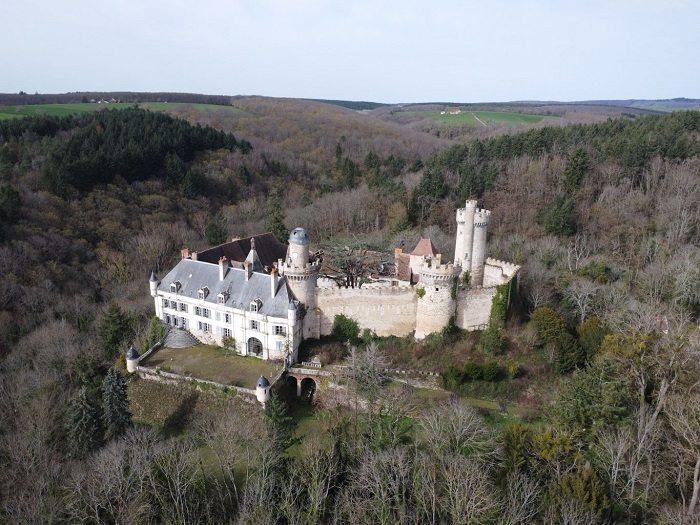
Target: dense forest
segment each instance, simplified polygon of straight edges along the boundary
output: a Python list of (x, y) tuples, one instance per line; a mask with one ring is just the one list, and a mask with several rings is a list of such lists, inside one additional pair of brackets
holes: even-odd
[[(697, 325), (700, 312), (700, 112), (689, 111), (653, 116), (629, 116), (590, 123), (501, 130), (500, 136), (470, 136), (464, 143), (388, 118), (315, 102), (249, 98), (236, 101), (240, 114), (175, 110), (173, 116), (134, 109), (60, 117), (28, 117), (0, 122), (0, 466), (0, 521), (19, 523), (461, 523), (498, 524), (697, 523), (700, 488), (700, 378)], [(139, 383), (117, 371), (127, 343), (146, 349), (159, 336), (146, 281), (151, 270), (168, 270), (183, 247), (198, 249), (266, 229), (306, 227), (317, 246), (352, 244), (392, 252), (396, 245), (410, 249), (420, 235), (429, 235), (447, 260), (453, 248), (455, 210), (469, 197), (491, 210), (488, 255), (523, 265), (519, 302), (507, 317), (497, 314), (488, 330), (471, 335), (447, 330), (421, 343), (365, 335), (352, 355), (347, 391), (361, 400), (353, 405), (328, 395), (316, 410), (317, 433), (300, 439), (281, 395), (261, 410), (235, 397), (177, 390), (184, 406), (195, 404), (200, 408), (160, 426), (132, 422), (125, 391)], [(379, 370), (393, 363), (441, 371), (441, 386), (455, 393), (453, 400), (422, 409), (399, 390), (389, 389)], [(473, 398), (485, 395), (532, 410), (511, 421), (472, 407)], [(350, 348), (336, 343), (337, 360)]]

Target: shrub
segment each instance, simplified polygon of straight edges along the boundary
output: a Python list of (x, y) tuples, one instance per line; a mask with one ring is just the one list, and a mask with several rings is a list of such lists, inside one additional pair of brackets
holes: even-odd
[(342, 314), (337, 314), (334, 319), (332, 330), (333, 335), (340, 341), (353, 343), (357, 342), (360, 331), (357, 321)]
[(489, 382), (497, 380), (501, 372), (500, 367), (496, 361), (490, 361), (482, 364), (482, 376), (484, 381), (489, 381)]
[(424, 297), (426, 292), (424, 287), (417, 287), (415, 291), (416, 291), (416, 293), (419, 298), (419, 299)]
[(536, 327), (539, 337), (544, 345), (557, 340), (568, 334), (565, 321), (562, 316), (550, 307), (540, 307), (533, 311), (531, 317), (531, 321)]
[(515, 379), (516, 378), (520, 375), (521, 369), (520, 365), (518, 364), (512, 364), (508, 366), (508, 374), (511, 379)]
[(491, 326), (483, 331), (480, 336), (478, 344), (480, 351), (495, 355), (499, 355), (503, 353), (507, 346), (507, 340), (500, 328), (495, 326)]
[(481, 363), (473, 362), (467, 362), (464, 366), (464, 376), (469, 380), (473, 381), (482, 379), (483, 375), (483, 371)]

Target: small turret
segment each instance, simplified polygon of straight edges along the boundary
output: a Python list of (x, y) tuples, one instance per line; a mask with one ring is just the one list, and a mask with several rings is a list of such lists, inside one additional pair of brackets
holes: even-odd
[(126, 354), (126, 368), (129, 373), (133, 373), (137, 370), (140, 358), (140, 356), (138, 352), (132, 344), (128, 350)]
[(158, 284), (159, 284), (155, 271), (152, 271), (149, 281), (150, 288), (150, 292), (152, 297), (156, 297), (157, 295)]
[(287, 263), (295, 267), (304, 267), (309, 261), (309, 236), (307, 232), (304, 228), (296, 227), (290, 234), (288, 241), (289, 246), (288, 251), (288, 258)]
[(270, 400), (271, 394), (271, 386), (268, 380), (265, 376), (261, 375), (257, 383), (256, 388), (256, 398), (264, 407), (266, 402)]

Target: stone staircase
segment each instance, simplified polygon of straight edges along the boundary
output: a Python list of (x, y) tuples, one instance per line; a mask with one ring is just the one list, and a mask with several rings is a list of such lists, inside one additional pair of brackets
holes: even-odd
[(189, 332), (185, 330), (175, 328), (171, 328), (163, 342), (163, 346), (169, 348), (186, 348), (198, 345), (201, 342)]

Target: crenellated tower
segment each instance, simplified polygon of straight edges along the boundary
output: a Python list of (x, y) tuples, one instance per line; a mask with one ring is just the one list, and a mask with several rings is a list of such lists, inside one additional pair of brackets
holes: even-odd
[(465, 207), (457, 210), (456, 218), (457, 220), (457, 228), (455, 252), (454, 260), (456, 264), (460, 265), (463, 272), (471, 272), (472, 251), (474, 228), (474, 218), (477, 207), (477, 200), (468, 200)]
[(416, 339), (422, 339), (431, 333), (439, 331), (449, 324), (456, 311), (457, 285), (457, 279), (461, 272), (461, 266), (453, 264), (441, 264), (441, 258), (439, 254), (434, 258), (426, 258), (420, 269), (420, 281), (416, 288), (418, 299), (416, 315), (416, 328), (415, 335)]
[(486, 247), (486, 232), (490, 215), (490, 210), (478, 209), (476, 200), (467, 200), (464, 208), (458, 209), (456, 216), (457, 222), (457, 231), (455, 249), (455, 265), (461, 266), (461, 272), (469, 272), (472, 286), (482, 286), (483, 282)]
[(486, 249), (487, 229), (491, 213), (490, 210), (480, 209), (475, 212), (474, 225), (473, 250), (471, 270), (471, 284), (474, 286), (483, 286), (484, 276), (484, 267), (486, 255)]
[(309, 261), (309, 237), (307, 231), (303, 228), (298, 227), (291, 232), (288, 241), (289, 246), (286, 261), (278, 261), (280, 272), (286, 279), (288, 284), (294, 295), (305, 307), (306, 311), (303, 321), (303, 338), (317, 338), (321, 336), (316, 313), (317, 304), (315, 292), (320, 265), (318, 261)]

